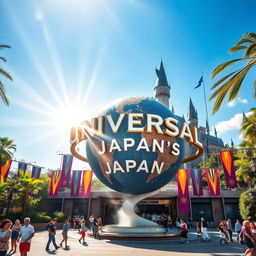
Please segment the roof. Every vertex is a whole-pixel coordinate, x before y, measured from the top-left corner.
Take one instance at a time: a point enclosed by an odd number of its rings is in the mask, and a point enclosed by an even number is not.
[[[156,82],[155,87],[160,86],[166,86],[170,87],[169,86],[165,72],[165,71],[162,60],[161,59],[160,68],[158,69],[156,68],[155,70],[157,75],[157,79]]]

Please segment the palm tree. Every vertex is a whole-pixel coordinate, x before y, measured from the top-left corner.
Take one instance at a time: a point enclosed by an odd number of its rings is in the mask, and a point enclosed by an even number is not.
[[[13,156],[13,155],[16,150],[16,145],[15,145],[13,140],[8,138],[9,137],[0,137],[0,167],[4,166],[7,160],[10,160]]]
[[[2,82],[0,80],[0,97],[1,97],[3,102],[7,105],[9,105],[9,101],[6,95],[5,88]],[[0,74],[4,76],[6,78],[12,81],[13,80],[10,74],[0,67]],[[4,48],[12,48],[8,45],[4,45],[0,44],[0,50]],[[5,58],[0,56],[0,60],[4,61],[5,63],[6,61],[6,59]]]
[[[240,131],[243,132],[243,136],[246,141],[253,143],[255,146],[256,142],[256,108],[253,108],[250,110],[252,113],[253,114],[248,117],[244,116],[241,126]]]
[[[228,97],[228,101],[234,100],[238,95],[242,84],[244,79],[248,73],[256,64],[256,33],[245,33],[241,39],[229,50],[229,53],[232,54],[237,52],[241,50],[244,51],[243,57],[231,60],[221,64],[216,67],[212,73],[212,78],[214,78],[218,75],[222,73],[222,71],[234,64],[242,64],[243,66],[223,77],[216,82],[211,88],[211,90],[216,89],[211,96],[210,99],[211,100],[215,98],[212,114],[216,113],[220,108],[225,98]],[[256,80],[254,83],[254,91],[253,93],[255,99],[256,97]]]

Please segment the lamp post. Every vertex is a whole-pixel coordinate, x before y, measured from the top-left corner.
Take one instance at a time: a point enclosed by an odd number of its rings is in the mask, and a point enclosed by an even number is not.
[[[14,187],[17,183],[18,182],[18,178],[15,174],[15,176],[13,176],[11,180],[12,186],[8,186],[6,187],[7,195],[7,204],[6,217],[8,216],[11,202],[13,198],[14,193],[16,192],[16,188]]]

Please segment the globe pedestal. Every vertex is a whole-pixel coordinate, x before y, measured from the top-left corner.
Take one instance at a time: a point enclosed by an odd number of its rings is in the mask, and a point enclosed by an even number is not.
[[[125,240],[136,239],[144,240],[153,239],[167,239],[178,238],[177,234],[167,233],[164,227],[152,221],[143,218],[137,215],[134,210],[136,204],[140,201],[156,194],[160,191],[158,190],[152,192],[144,194],[136,195],[132,195],[125,200],[121,208],[118,213],[119,220],[119,224],[115,225],[107,225],[103,228],[103,232],[100,234],[100,238],[107,239],[127,239]]]

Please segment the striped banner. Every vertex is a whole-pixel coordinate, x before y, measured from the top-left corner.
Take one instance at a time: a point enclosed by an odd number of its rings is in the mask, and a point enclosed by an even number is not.
[[[193,194],[196,196],[200,196],[203,195],[203,191],[202,176],[202,170],[200,169],[191,169],[190,172],[192,183],[193,190]]]
[[[90,170],[86,170],[88,171],[83,171],[82,184],[82,196],[85,197],[90,197],[91,188],[93,172]]]
[[[29,165],[23,162],[19,162],[18,165],[18,171],[17,175],[20,176],[21,172],[24,174],[26,173],[27,167]]]
[[[237,187],[238,186],[237,183],[235,172],[234,162],[233,157],[232,151],[226,151],[224,152],[219,152],[220,157],[222,164],[224,172],[227,188],[231,188],[232,189]]]
[[[220,185],[218,173],[218,169],[205,169],[206,176],[208,184],[208,188],[209,188],[210,195],[215,196],[219,196],[220,194]]]
[[[189,213],[190,211],[189,193],[188,186],[188,170],[186,169],[181,169],[176,173],[176,177],[178,188],[178,200],[179,212],[182,213]]]
[[[50,186],[50,191],[49,196],[54,197],[56,197],[57,196],[60,185],[62,174],[62,172],[60,171],[52,171],[51,175]]]
[[[12,163],[12,160],[7,160],[4,166],[0,168],[0,183],[6,182],[6,180],[8,176],[9,171]]]
[[[69,154],[65,154],[64,156],[63,154],[62,163],[62,172],[61,187],[68,187],[69,183],[69,182],[71,171],[73,159],[73,156]]]
[[[32,168],[31,177],[31,178],[38,179],[40,178],[42,167],[33,166]]]
[[[75,171],[74,170],[72,176],[71,191],[71,196],[74,197],[75,197],[79,196],[80,192],[80,186],[82,174],[83,171],[79,170]]]

